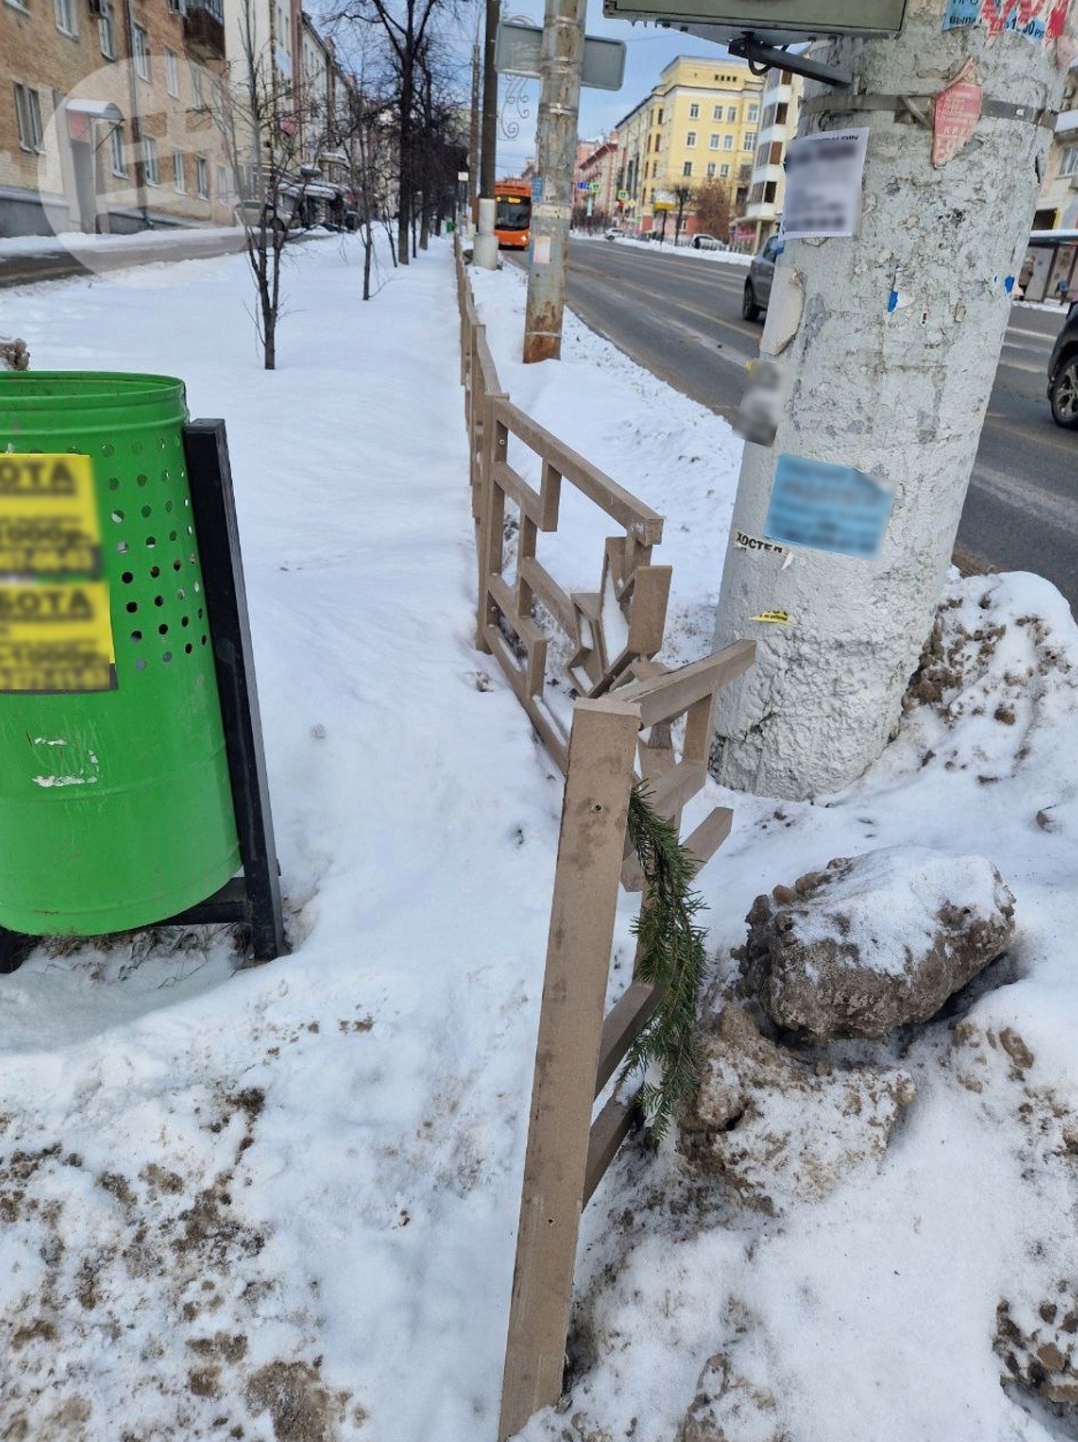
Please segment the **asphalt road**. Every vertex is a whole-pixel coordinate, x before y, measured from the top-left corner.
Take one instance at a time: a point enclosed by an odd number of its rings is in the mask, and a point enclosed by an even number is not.
[[[965,571],[1032,570],[1050,578],[1078,611],[1078,433],[1063,431],[1053,424],[1045,394],[1047,360],[1064,315],[1016,305],[1009,325],[958,536],[955,559]],[[757,354],[762,325],[744,322],[740,310],[746,268],[658,248],[653,252],[611,241],[573,240],[566,298],[583,320],[655,374],[728,420],[735,414],[744,388],[747,363]]]

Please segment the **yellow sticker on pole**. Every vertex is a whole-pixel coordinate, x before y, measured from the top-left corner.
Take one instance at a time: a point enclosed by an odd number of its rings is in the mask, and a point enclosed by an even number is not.
[[[101,573],[101,539],[92,463],[86,454],[0,453],[0,576],[93,576]]]
[[[753,616],[748,619],[758,622],[774,624],[790,624],[790,618],[789,613],[783,610],[768,610]]]
[[[113,691],[117,684],[108,582],[54,583],[32,582],[0,582],[0,693],[79,693]]]

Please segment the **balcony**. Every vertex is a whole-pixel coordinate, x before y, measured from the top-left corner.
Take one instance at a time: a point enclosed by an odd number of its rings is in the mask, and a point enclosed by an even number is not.
[[[183,22],[185,44],[191,54],[202,60],[214,60],[223,59],[225,55],[225,36],[222,10],[214,3],[201,3],[197,0],[189,0]]]

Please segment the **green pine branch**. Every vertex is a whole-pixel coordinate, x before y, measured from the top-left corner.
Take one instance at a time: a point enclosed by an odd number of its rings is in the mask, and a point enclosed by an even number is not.
[[[639,1096],[655,1139],[661,1139],[674,1115],[698,1082],[702,1067],[696,1031],[697,1001],[706,965],[705,932],[693,919],[703,906],[702,898],[690,887],[700,864],[682,846],[676,826],[655,812],[645,783],[632,788],[628,814],[629,837],[645,878],[644,900],[633,930],[639,941],[637,978],[661,987],[660,1004],[627,1053],[621,1081],[657,1063],[662,1073],[659,1082],[644,1081]]]

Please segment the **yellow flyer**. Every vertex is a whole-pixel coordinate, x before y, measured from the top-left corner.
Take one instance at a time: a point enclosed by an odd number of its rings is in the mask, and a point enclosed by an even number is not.
[[[32,582],[0,582],[0,693],[76,693],[108,691],[117,688],[115,658],[107,581],[54,583]]]
[[[0,453],[0,576],[99,576],[101,572],[101,540],[92,463],[89,456],[74,454]]]

